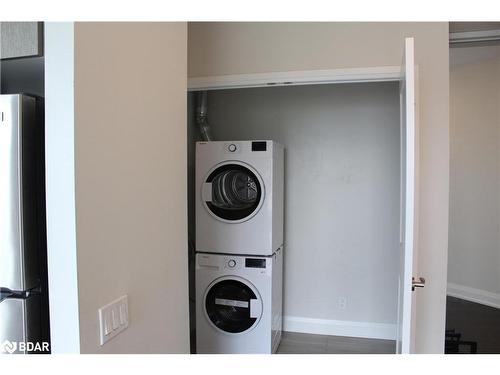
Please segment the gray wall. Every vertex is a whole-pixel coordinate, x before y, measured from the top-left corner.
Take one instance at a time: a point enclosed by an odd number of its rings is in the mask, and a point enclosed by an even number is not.
[[[397,82],[372,84],[322,85],[213,91],[209,92],[209,117],[215,140],[271,139],[284,144],[286,152],[285,192],[285,246],[284,315],[305,318],[386,323],[394,324],[396,320],[398,261],[399,207],[399,95]],[[343,310],[339,303],[340,298],[345,298],[347,303]]]
[[[19,57],[40,56],[43,54],[43,22],[0,22],[0,59],[19,58]]]
[[[499,236],[500,218],[500,47],[472,47],[451,49],[450,54],[450,194],[449,270],[448,281],[453,284],[450,289],[454,293],[467,293],[467,288],[474,288],[475,297],[480,299],[483,292],[496,293],[496,304],[500,303],[500,240]]]

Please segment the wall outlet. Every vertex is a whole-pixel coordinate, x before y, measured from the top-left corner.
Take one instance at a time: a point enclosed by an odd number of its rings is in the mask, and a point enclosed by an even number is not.
[[[340,297],[338,301],[338,305],[341,310],[346,309],[347,303],[347,298],[345,297]]]
[[[100,331],[100,345],[102,345],[126,329],[129,324],[128,301],[127,294],[100,308],[98,312]]]

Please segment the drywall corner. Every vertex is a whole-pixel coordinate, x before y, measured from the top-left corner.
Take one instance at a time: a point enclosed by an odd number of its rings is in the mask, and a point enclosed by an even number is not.
[[[45,26],[45,119],[47,226],[47,239],[51,344],[52,353],[80,353],[80,347],[76,241],[75,220],[74,124],[74,25],[71,21],[67,23],[47,22]]]

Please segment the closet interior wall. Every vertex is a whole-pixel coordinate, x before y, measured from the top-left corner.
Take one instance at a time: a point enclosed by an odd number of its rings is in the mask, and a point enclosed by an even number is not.
[[[239,140],[272,139],[285,145],[285,245],[284,284],[284,330],[394,339],[397,310],[399,259],[400,159],[399,82],[380,82],[251,88],[208,91],[208,116],[214,140]],[[188,154],[189,226],[190,239],[194,239],[194,193],[194,143],[202,138],[194,121],[194,91],[188,94]]]

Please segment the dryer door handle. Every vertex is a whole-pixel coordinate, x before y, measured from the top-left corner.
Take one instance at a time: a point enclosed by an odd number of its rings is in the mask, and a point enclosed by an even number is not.
[[[211,202],[212,200],[212,183],[210,182],[204,182],[202,186],[202,198],[204,202]]]
[[[250,299],[250,318],[258,318],[261,316],[262,312],[262,306],[261,302],[257,299]]]

